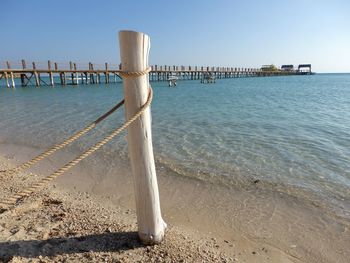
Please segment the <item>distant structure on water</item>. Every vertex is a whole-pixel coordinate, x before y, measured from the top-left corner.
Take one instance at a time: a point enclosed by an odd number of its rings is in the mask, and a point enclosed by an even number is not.
[[[294,67],[294,65],[290,64],[282,65],[280,69],[278,69],[275,65],[271,64],[272,65],[264,65],[261,67],[261,71],[266,72],[276,72],[281,71],[279,72],[284,72],[297,75],[308,75],[315,74],[311,69],[311,64],[302,64],[298,65],[297,71]]]
[[[311,69],[311,64],[300,64],[298,67],[298,72],[301,74],[314,74]]]
[[[281,68],[282,71],[294,71],[294,65],[282,65]]]

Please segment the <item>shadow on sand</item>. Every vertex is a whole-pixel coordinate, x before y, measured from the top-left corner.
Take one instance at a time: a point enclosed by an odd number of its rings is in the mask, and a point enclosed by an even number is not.
[[[45,240],[30,240],[16,241],[0,242],[0,261],[7,261],[11,259],[15,256],[25,257],[52,256],[60,255],[64,254],[81,253],[92,251],[93,252],[112,252],[123,251],[143,246],[139,240],[137,232],[120,232],[116,233],[106,233],[82,236],[74,237],[65,237],[53,238]]]

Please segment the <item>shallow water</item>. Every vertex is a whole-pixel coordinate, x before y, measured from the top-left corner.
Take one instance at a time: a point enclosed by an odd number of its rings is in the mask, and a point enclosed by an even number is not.
[[[241,186],[248,185],[258,179],[267,186],[324,202],[337,214],[350,219],[350,74],[319,74],[311,76],[300,76],[257,78],[227,79],[217,80],[217,84],[202,84],[197,81],[181,81],[176,88],[168,88],[165,82],[152,83],[155,93],[154,101],[152,105],[153,125],[153,140],[157,166],[167,171],[173,171],[179,176],[193,177],[219,184]],[[123,97],[121,83],[105,85],[34,87],[6,89],[2,81],[0,91],[0,143],[23,145],[36,148],[46,148],[64,138],[89,123],[112,106]],[[124,133],[90,159],[90,163],[108,170],[108,166],[127,165],[127,147]],[[70,152],[77,153],[108,133],[117,125],[122,123],[124,116],[122,111],[106,121],[96,130],[69,148]],[[98,176],[108,176],[108,172],[101,172]]]

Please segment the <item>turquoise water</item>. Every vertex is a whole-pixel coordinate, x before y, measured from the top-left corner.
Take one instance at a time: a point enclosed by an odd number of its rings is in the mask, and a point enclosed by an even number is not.
[[[177,88],[169,88],[165,82],[152,83],[155,94],[152,106],[154,151],[158,169],[175,172],[179,176],[196,177],[216,183],[239,186],[247,185],[258,179],[266,186],[290,192],[309,193],[309,199],[316,198],[328,204],[339,214],[350,218],[350,74],[319,74],[311,76],[298,76],[259,78],[219,79],[216,84],[202,84],[197,81],[179,81]],[[61,140],[90,122],[122,98],[122,87],[120,83],[93,85],[18,88],[14,90],[5,88],[2,81],[0,91],[0,144],[15,144],[38,148],[45,148]],[[94,158],[96,164],[104,161],[104,166],[115,166],[127,164],[127,146],[124,134],[99,151]],[[123,122],[124,114],[120,112],[104,123],[96,130],[70,148],[71,152],[77,153],[110,132],[114,126]]]

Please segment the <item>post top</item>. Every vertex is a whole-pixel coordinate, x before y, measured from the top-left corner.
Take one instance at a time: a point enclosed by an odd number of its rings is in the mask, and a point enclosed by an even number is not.
[[[142,32],[140,32],[132,30],[120,30],[119,33],[119,35],[124,34],[138,34],[143,35],[149,37],[148,35]]]
[[[119,32],[120,56],[123,71],[132,71],[130,72],[142,71],[148,68],[148,58],[150,47],[150,37],[144,33],[133,31],[123,30]]]

